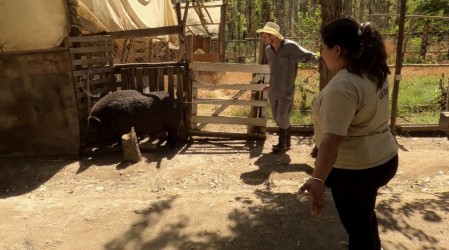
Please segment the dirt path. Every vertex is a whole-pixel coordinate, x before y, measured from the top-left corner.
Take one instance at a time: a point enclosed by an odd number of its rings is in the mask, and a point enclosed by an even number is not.
[[[268,154],[276,138],[270,134],[266,142],[256,142],[217,140],[196,140],[194,144],[179,148],[175,152],[165,149],[144,154],[144,161],[133,165],[122,162],[120,153],[79,159],[0,159],[0,249],[203,249],[345,249],[346,237],[335,210],[330,193],[326,190],[327,203],[321,219],[310,218],[307,197],[295,194],[299,187],[313,170],[313,160],[309,155],[312,145],[309,137],[294,136],[294,149],[286,155],[276,155]],[[399,172],[395,179],[380,193],[377,208],[384,249],[449,249],[449,142],[447,138],[398,138],[401,147]]]

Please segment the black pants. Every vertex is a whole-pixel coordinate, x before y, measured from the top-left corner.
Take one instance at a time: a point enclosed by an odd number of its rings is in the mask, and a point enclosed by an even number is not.
[[[377,194],[378,189],[388,183],[395,176],[398,166],[398,157],[397,155],[389,161],[377,167],[361,170],[332,169],[326,181],[326,186],[330,187],[335,204],[341,221],[349,236],[349,250],[381,250],[381,245],[378,230],[378,224],[375,209]]]

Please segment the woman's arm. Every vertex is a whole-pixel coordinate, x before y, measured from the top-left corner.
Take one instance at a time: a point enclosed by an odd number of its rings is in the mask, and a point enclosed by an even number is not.
[[[324,134],[323,140],[319,147],[318,154],[315,163],[315,167],[311,178],[305,183],[300,187],[299,193],[301,194],[307,191],[311,200],[311,212],[313,216],[319,217],[324,206],[324,182],[329,174],[336,160],[338,153],[338,149],[343,137],[339,135],[333,134]]]

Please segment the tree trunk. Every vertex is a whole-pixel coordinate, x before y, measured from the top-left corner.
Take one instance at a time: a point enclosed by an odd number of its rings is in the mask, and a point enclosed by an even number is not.
[[[345,14],[346,17],[350,17],[353,16],[352,9],[352,0],[345,0],[343,6],[344,6]]]
[[[234,24],[236,16],[236,12],[235,3],[231,3],[233,2],[231,0],[230,13],[230,22],[228,22],[228,30],[227,28],[228,39],[226,40],[234,40]]]
[[[359,15],[359,20],[357,21],[362,22],[363,22],[364,18],[365,5],[365,1],[364,0],[360,0]]]
[[[262,11],[264,11],[262,15],[263,17],[262,22],[264,26],[265,24],[265,23],[271,20],[271,7],[270,0],[263,0],[262,5]],[[259,44],[259,64],[267,64],[267,61],[265,57],[265,47],[266,47],[261,41]]]
[[[281,30],[281,35],[283,31],[286,30],[285,23],[284,24],[285,19],[284,4],[284,0],[274,0],[275,17],[276,23],[280,26]]]
[[[299,21],[299,16],[298,1],[292,1],[293,21],[294,19],[293,29],[293,33],[292,35],[296,37],[298,34],[297,30],[299,29],[299,25],[298,27]]]
[[[431,22],[428,18],[425,22],[421,39],[420,54],[420,60],[425,60],[427,51],[427,48],[429,44],[429,31],[431,28]]]
[[[246,9],[246,16],[248,25],[247,26],[247,37],[252,37],[252,35],[250,35],[254,33],[253,20],[253,4],[247,4]]]
[[[293,12],[292,5],[293,0],[289,0],[288,3],[287,8],[286,8],[288,11],[287,17],[288,15],[287,23],[288,21],[287,26],[288,31],[287,34],[288,36],[293,37],[294,32],[293,31]]]
[[[320,0],[321,7],[322,11],[321,14],[322,22],[322,26],[324,26],[335,20],[341,18],[342,10],[342,0]],[[326,67],[324,62],[321,58],[319,65],[320,77],[320,90],[324,88],[332,77],[333,77],[334,73],[335,72],[330,72]]]

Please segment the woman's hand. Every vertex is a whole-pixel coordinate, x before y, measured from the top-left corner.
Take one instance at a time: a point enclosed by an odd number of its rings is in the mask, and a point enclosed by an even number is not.
[[[312,178],[308,180],[300,187],[299,192],[299,194],[303,194],[306,190],[308,192],[310,200],[311,214],[312,216],[316,217],[320,217],[323,208],[325,203],[324,202],[324,184],[322,180]]]

